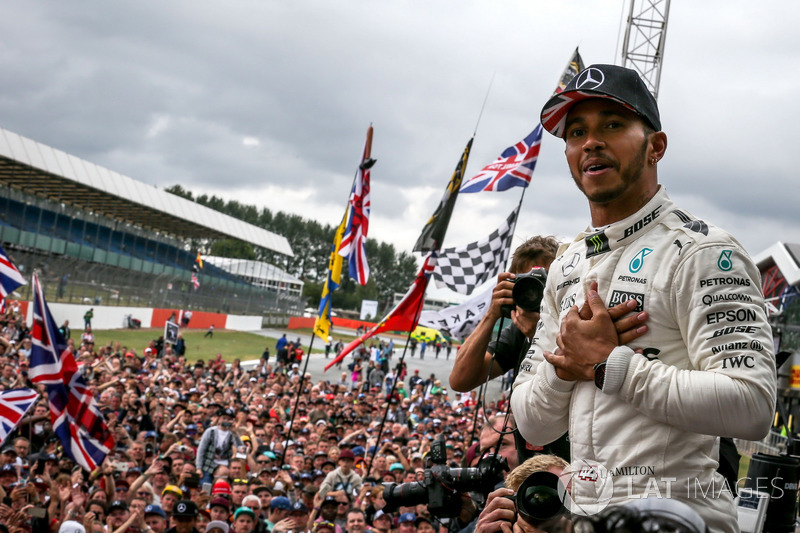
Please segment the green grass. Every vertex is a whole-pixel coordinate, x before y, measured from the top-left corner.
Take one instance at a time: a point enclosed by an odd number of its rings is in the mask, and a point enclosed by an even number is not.
[[[273,353],[276,339],[246,332],[215,330],[213,338],[203,338],[207,330],[184,330],[182,334],[187,344],[186,356],[188,361],[195,361],[199,359],[209,360],[215,358],[219,352],[229,362],[236,358],[243,360],[258,359],[267,345]],[[158,328],[134,330],[130,329],[94,330],[97,346],[119,342],[124,346],[135,349],[138,355],[142,355],[150,340],[154,340],[163,334],[163,329]]]

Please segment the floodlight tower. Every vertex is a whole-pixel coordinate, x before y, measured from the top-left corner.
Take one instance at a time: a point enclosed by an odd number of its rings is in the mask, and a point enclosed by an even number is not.
[[[636,70],[645,82],[652,94],[657,98],[665,43],[670,0],[630,0],[630,7],[622,49],[622,56],[623,66]]]

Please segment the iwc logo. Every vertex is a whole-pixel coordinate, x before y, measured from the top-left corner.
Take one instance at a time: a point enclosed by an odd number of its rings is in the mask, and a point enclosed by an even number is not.
[[[590,90],[595,89],[602,85],[604,81],[604,75],[602,71],[593,67],[589,67],[580,74],[576,83],[576,89]]]
[[[559,496],[566,508],[572,513],[583,515],[593,515],[601,512],[607,507],[613,495],[613,478],[605,467],[600,463],[584,460],[575,460],[567,467],[559,477],[560,481],[557,488]]]

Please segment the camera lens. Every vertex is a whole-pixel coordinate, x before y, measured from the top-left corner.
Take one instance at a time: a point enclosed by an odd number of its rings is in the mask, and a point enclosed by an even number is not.
[[[530,523],[536,525],[557,517],[565,512],[558,490],[559,477],[549,472],[535,472],[528,477],[519,488],[516,496],[517,512]]]
[[[544,290],[544,284],[541,279],[535,276],[520,276],[515,283],[512,292],[512,296],[516,305],[522,309],[529,312],[539,312]]]

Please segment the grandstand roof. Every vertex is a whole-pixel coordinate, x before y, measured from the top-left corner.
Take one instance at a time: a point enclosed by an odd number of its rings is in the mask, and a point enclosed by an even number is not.
[[[0,183],[62,203],[179,238],[233,238],[289,256],[294,256],[288,240],[284,237],[128,177],[4,129],[0,127]]]

